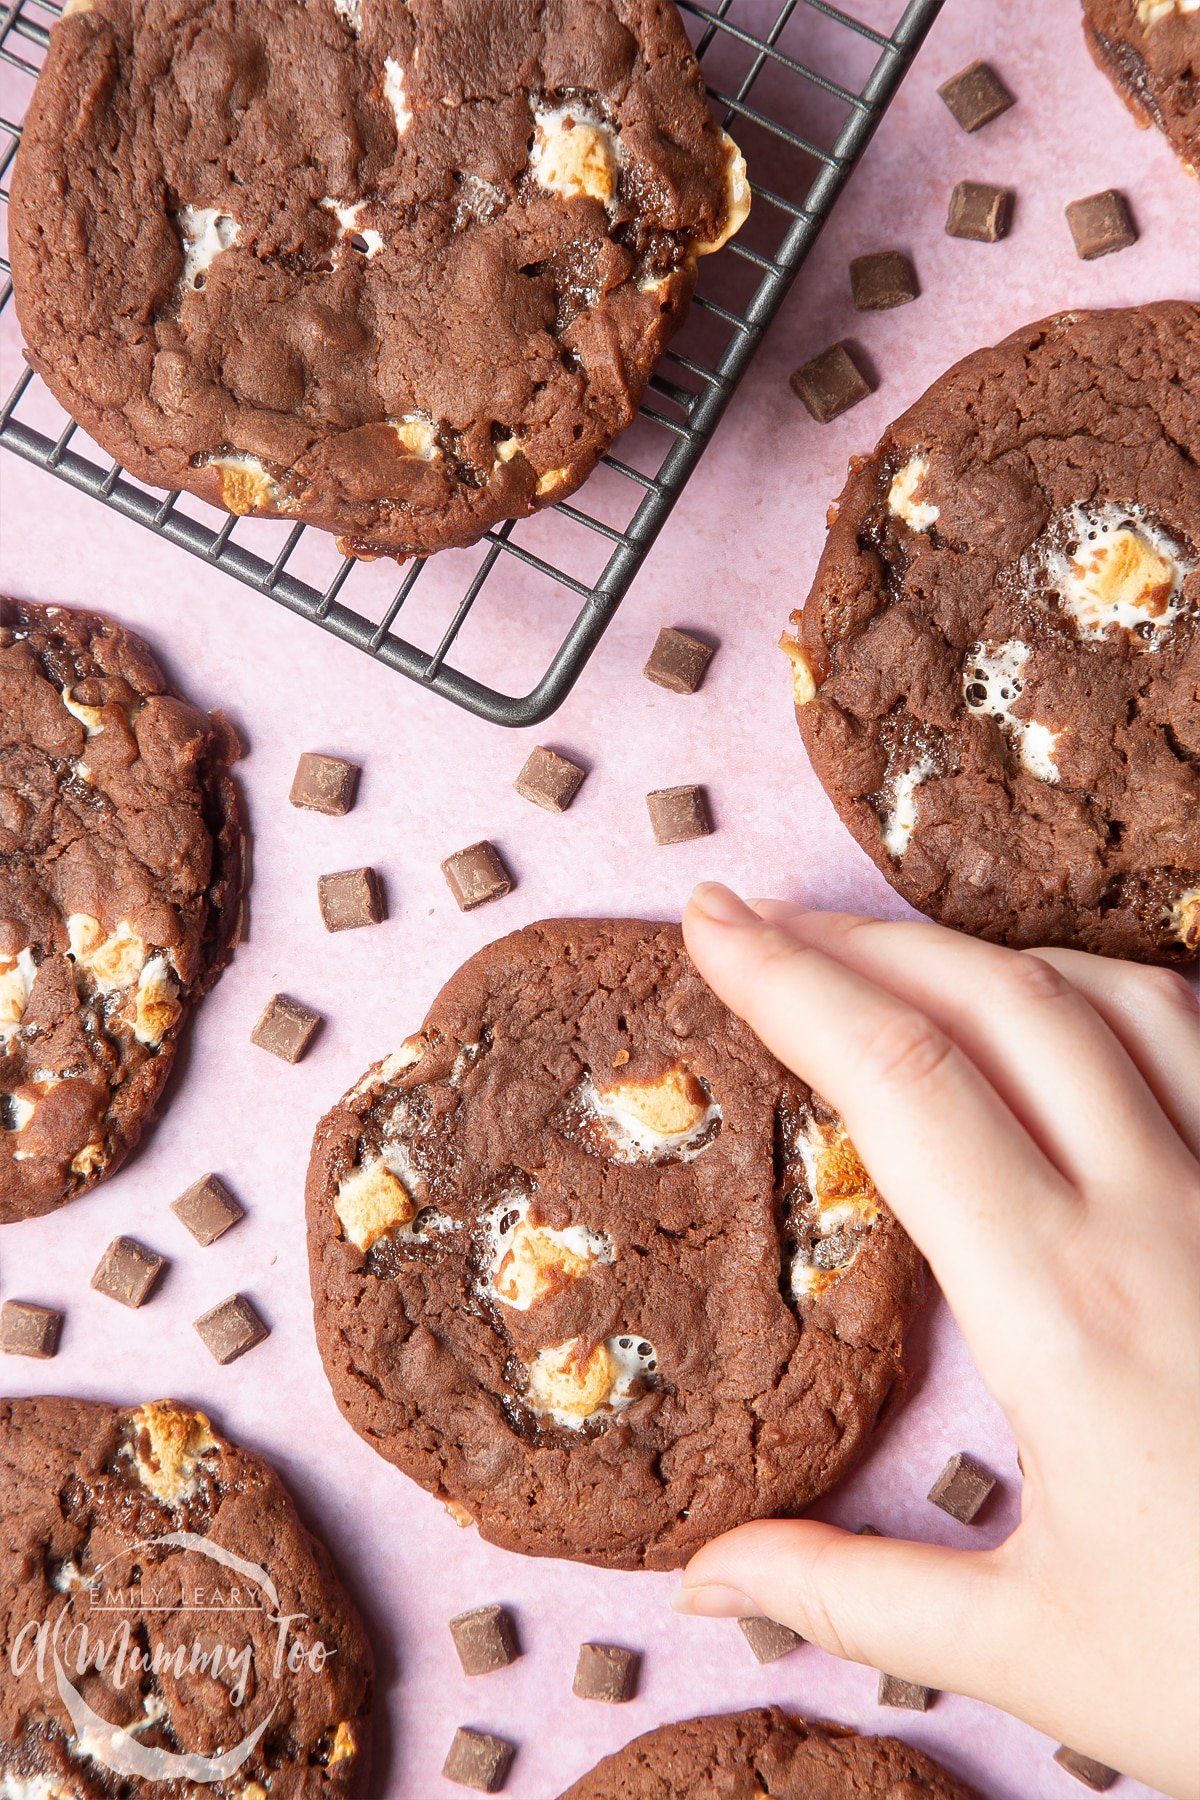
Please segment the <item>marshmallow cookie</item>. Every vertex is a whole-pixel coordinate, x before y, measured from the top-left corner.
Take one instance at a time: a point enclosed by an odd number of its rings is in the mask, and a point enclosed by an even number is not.
[[[0,599],[0,1223],[36,1216],[80,1195],[114,1170],[139,1137],[169,1074],[186,1014],[227,963],[237,934],[242,888],[242,833],[229,766],[239,753],[235,735],[220,715],[210,716],[171,693],[144,642],[110,621],[88,613]]]
[[[825,1722],[814,1725],[772,1707],[670,1723],[644,1734],[605,1759],[561,1796],[559,1800],[759,1800],[767,1794],[774,1800],[902,1800],[979,1800],[979,1796],[924,1754],[892,1737],[861,1737],[849,1729]]]
[[[406,555],[471,543],[500,520],[525,516],[572,493],[634,415],[647,380],[688,305],[700,256],[719,248],[747,216],[750,196],[741,155],[710,118],[700,72],[672,0],[258,0],[70,0],[54,30],[17,159],[10,218],[17,306],[31,360],[64,406],[140,479],[243,512],[311,522],[337,532],[350,553]]]
[[[1156,125],[1166,136],[1179,157],[1193,173],[1200,172],[1200,0],[1083,0],[1085,38],[1095,61],[1107,75],[1141,126]]]
[[[793,1513],[830,1487],[859,1454],[885,1407],[903,1388],[902,1335],[922,1292],[923,1262],[876,1192],[836,1117],[717,1000],[688,961],[678,927],[633,921],[555,921],[533,925],[484,948],[449,980],[416,1036],[371,1070],[318,1125],[307,1186],[309,1250],[318,1342],[338,1405],[371,1445],[502,1547],[621,1568],[675,1568],[714,1534],[752,1517]]]
[[[263,1460],[221,1439],[204,1416],[170,1401],[127,1409],[58,1397],[0,1401],[0,1607],[5,1622],[4,1675],[0,1685],[0,1794],[7,1800],[122,1800],[145,1794],[212,1796],[212,1800],[322,1800],[365,1792],[374,1665],[362,1625],[322,1545],[307,1532],[279,1478]]]
[[[895,888],[915,906],[952,927],[1015,945],[1061,944],[1164,964],[1196,956],[1200,922],[1200,307],[1177,301],[1124,311],[1060,314],[959,362],[887,431],[871,456],[854,460],[807,603],[787,638],[797,718],[812,763],[843,820]]]

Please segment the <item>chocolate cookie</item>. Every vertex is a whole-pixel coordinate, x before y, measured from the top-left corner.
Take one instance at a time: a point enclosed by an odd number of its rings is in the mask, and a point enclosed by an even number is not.
[[[362,1794],[368,1771],[373,1659],[361,1623],[322,1545],[305,1530],[283,1485],[266,1462],[218,1437],[204,1416],[168,1400],[127,1409],[59,1397],[0,1402],[0,1607],[5,1624],[0,1702],[0,1792],[9,1800],[133,1800],[136,1795],[207,1795],[219,1800],[284,1800]]]
[[[770,1707],[667,1724],[642,1735],[605,1759],[561,1795],[559,1800],[764,1800],[881,1800],[979,1800],[977,1793],[922,1753],[892,1737],[862,1737],[847,1728],[827,1723],[811,1724]]]
[[[1182,162],[1194,173],[1200,171],[1200,0],[1083,0],[1085,38],[1096,62],[1103,69],[1141,126],[1156,125],[1166,136]]]
[[[1177,301],[1124,311],[1060,314],[959,362],[889,429],[871,456],[854,460],[808,601],[788,641],[798,721],[813,764],[845,823],[901,895],[943,923],[1014,945],[1067,944],[1122,957],[1169,963],[1196,955],[1200,922],[1200,308]]]
[[[219,715],[209,717],[171,692],[143,641],[99,615],[0,599],[0,1223],[39,1215],[86,1191],[115,1169],[140,1135],[168,1076],[186,1014],[225,966],[236,938],[242,889],[242,832],[228,767],[238,754],[236,737]]]
[[[250,11],[225,0],[67,0],[29,113],[13,183],[11,235],[17,306],[32,361],[64,406],[139,478],[242,512],[305,520],[338,532],[352,553],[404,555],[471,543],[500,520],[524,516],[571,493],[634,415],[646,382],[691,298],[697,260],[736,231],[750,207],[743,160],[710,117],[700,73],[672,0],[311,0],[263,0]]]
[[[692,968],[675,925],[588,920],[534,924],[483,949],[449,980],[416,1036],[371,1070],[318,1125],[307,1186],[310,1265],[319,1345],[338,1404],[371,1445],[502,1547],[625,1568],[674,1568],[713,1535],[747,1518],[796,1512],[833,1484],[859,1454],[882,1411],[904,1385],[901,1335],[920,1298],[924,1265],[863,1171],[838,1119],[720,1003]]]

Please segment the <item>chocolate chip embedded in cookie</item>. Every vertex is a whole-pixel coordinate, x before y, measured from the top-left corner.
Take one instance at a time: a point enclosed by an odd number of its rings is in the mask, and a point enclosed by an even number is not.
[[[231,729],[172,693],[142,640],[99,615],[0,599],[0,1223],[39,1215],[86,1191],[113,1170],[136,1142],[167,1079],[187,1012],[212,984],[233,950],[242,901],[242,833],[228,768],[239,752]]]
[[[317,1127],[307,1189],[310,1266],[318,1341],[336,1400],[376,1450],[508,1548],[618,1567],[674,1568],[713,1535],[745,1519],[796,1512],[840,1478],[904,1382],[901,1337],[922,1293],[922,1261],[876,1193],[837,1120],[712,994],[687,959],[678,927],[631,921],[546,921],[487,946],[451,977],[416,1036],[366,1074]]]
[[[799,727],[815,769],[855,837],[905,899],[946,924],[1018,946],[1056,943],[1155,962],[1187,961],[1200,945],[1200,503],[1200,306],[1166,302],[1124,311],[1064,314],[1034,325],[954,366],[853,466],[807,603],[787,641]]]
[[[169,1400],[128,1409],[58,1397],[0,1402],[0,1515],[9,1552],[0,1564],[0,1603],[7,1626],[4,1682],[0,1683],[0,1793],[15,1800],[96,1800],[152,1791],[234,1793],[246,1800],[300,1800],[363,1794],[367,1784],[373,1667],[364,1629],[321,1544],[306,1531],[278,1477],[262,1459],[222,1439],[203,1415]]]
[[[865,1737],[831,1723],[811,1724],[773,1707],[683,1721],[647,1732],[601,1762],[560,1796],[560,1800],[724,1800],[725,1795],[769,1795],[775,1800],[871,1800],[980,1800],[977,1794],[926,1755],[892,1737]]]
[[[11,241],[18,309],[31,359],[66,408],[141,480],[194,493],[233,512],[308,521],[336,532],[352,554],[411,554],[471,543],[500,520],[523,517],[572,493],[634,416],[647,380],[691,300],[698,261],[738,230],[751,204],[743,158],[710,116],[700,71],[671,0],[284,0],[260,0],[250,16],[216,0],[92,0],[57,23],[24,131],[13,184]]]
[[[1195,74],[1200,63],[1200,0],[1083,0],[1085,38],[1096,62],[1103,69],[1141,126],[1156,125],[1167,137],[1179,158],[1194,172],[1200,171],[1200,91]]]

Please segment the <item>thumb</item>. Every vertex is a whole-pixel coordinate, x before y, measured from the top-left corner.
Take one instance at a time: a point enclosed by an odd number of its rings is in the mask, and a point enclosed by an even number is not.
[[[925,1686],[971,1694],[993,1693],[1015,1637],[1009,1617],[1011,1587],[999,1552],[955,1550],[845,1532],[829,1524],[807,1521],[758,1521],[738,1528],[713,1541],[692,1558],[671,1601],[677,1612],[706,1617],[767,1616],[788,1626],[826,1652]]]

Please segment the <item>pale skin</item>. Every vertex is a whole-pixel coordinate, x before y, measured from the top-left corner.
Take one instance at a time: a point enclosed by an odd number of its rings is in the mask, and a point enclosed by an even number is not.
[[[672,1602],[680,1611],[706,1617],[770,1615],[831,1654],[995,1704],[1066,1744],[1181,1800],[1200,1796],[1200,1012],[1179,975],[1059,949],[1015,953],[923,923],[896,924],[739,899],[726,888],[702,884],[683,916],[687,949],[706,980],[780,1058],[840,1111],[869,1172],[926,1258],[1017,1441],[1023,1470],[1020,1525],[999,1548],[971,1551],[855,1535],[813,1520],[755,1522],[721,1536],[691,1559]]]

